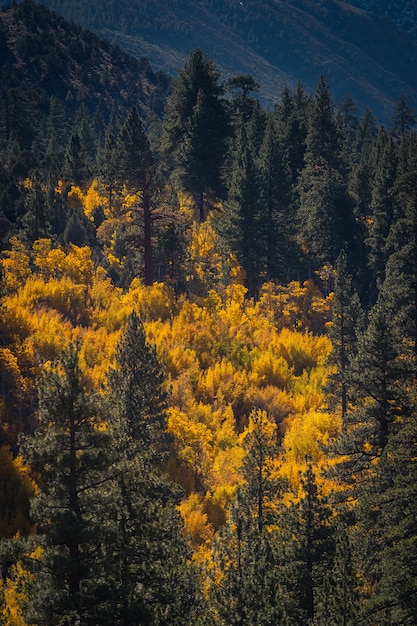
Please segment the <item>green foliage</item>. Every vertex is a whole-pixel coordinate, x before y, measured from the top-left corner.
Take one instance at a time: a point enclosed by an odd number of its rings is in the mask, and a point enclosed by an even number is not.
[[[97,397],[86,389],[79,367],[77,348],[71,347],[58,363],[45,372],[39,391],[39,427],[33,436],[26,438],[23,451],[38,479],[40,490],[32,502],[31,515],[39,530],[33,542],[41,548],[41,556],[29,560],[33,577],[30,582],[28,617],[31,624],[63,624],[76,620],[92,625],[108,590],[104,563],[100,558],[100,547],[106,540],[105,512],[110,502],[106,484],[109,480],[108,467],[109,435],[101,428]]]
[[[172,93],[167,103],[164,122],[163,148],[166,154],[170,155],[174,172],[182,189],[192,195],[198,208],[200,221],[205,219],[204,195],[217,197],[222,195],[223,190],[222,177],[222,168],[226,152],[226,140],[229,134],[229,125],[225,102],[222,97],[223,89],[219,83],[220,74],[215,66],[200,49],[196,49],[191,54],[180,71],[174,83]]]

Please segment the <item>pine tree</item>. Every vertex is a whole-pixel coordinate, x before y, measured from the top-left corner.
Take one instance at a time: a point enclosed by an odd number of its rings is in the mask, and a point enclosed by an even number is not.
[[[213,584],[210,611],[220,617],[220,623],[225,625],[240,624],[252,624],[261,625],[285,623],[284,618],[283,600],[280,593],[281,575],[277,566],[276,551],[274,545],[274,525],[276,521],[276,503],[282,493],[283,483],[274,476],[275,464],[277,454],[276,433],[276,425],[270,421],[264,411],[254,409],[249,418],[249,424],[244,443],[246,453],[244,462],[243,473],[245,482],[238,490],[234,499],[227,524],[220,532],[218,540],[215,545],[214,556],[216,576],[220,574],[220,584]],[[219,623],[215,619],[209,623]]]
[[[235,123],[239,127],[241,123],[246,124],[251,117],[255,106],[256,106],[257,100],[249,95],[251,93],[258,93],[261,85],[249,74],[240,74],[231,77],[227,80],[225,85],[227,89],[233,92],[233,96],[231,102],[231,107],[235,118],[237,118]]]
[[[171,159],[175,175],[182,190],[192,195],[199,213],[200,222],[206,218],[206,198],[223,195],[222,169],[227,148],[226,141],[230,133],[228,116],[225,102],[222,98],[223,89],[219,82],[219,73],[215,65],[197,48],[191,54],[179,72],[173,86],[173,90],[166,107],[162,144],[165,154]]]
[[[88,175],[88,168],[86,152],[81,140],[81,138],[78,132],[74,131],[71,135],[67,147],[65,156],[64,175],[68,177],[70,181],[79,186],[86,182]]]
[[[405,341],[409,341],[409,358],[413,358],[415,367],[417,356],[417,198],[416,187],[417,179],[416,136],[412,135],[403,140],[400,150],[398,174],[394,188],[394,194],[395,216],[388,235],[386,247],[390,254],[385,268],[385,280],[381,288],[381,295],[390,307],[394,322],[400,329]]]
[[[73,345],[57,363],[46,369],[39,390],[39,427],[33,436],[27,436],[22,451],[39,480],[39,493],[32,501],[31,514],[39,532],[34,538],[34,544],[41,547],[41,556],[30,558],[30,566],[33,573],[29,594],[28,619],[30,623],[46,625],[81,624],[94,624],[108,590],[104,563],[100,558],[102,545],[106,540],[106,512],[109,502],[106,486],[109,481],[108,467],[109,434],[101,428],[102,418],[97,397],[86,387],[78,362],[78,350]]]
[[[260,175],[260,213],[261,227],[266,248],[266,278],[287,280],[296,263],[295,224],[295,218],[292,214],[291,183],[291,174],[287,154],[283,147],[278,140],[274,117],[269,116],[258,160]]]
[[[404,138],[404,136],[410,133],[417,123],[417,119],[415,111],[408,103],[403,93],[401,95],[393,110],[391,118],[392,126],[392,134],[397,137]]]
[[[189,562],[190,550],[186,543],[177,509],[179,491],[168,480],[162,470],[168,448],[165,427],[165,395],[161,389],[163,378],[154,350],[147,345],[143,327],[136,315],[132,314],[129,318],[127,327],[116,352],[117,368],[109,372],[110,431],[113,445],[110,468],[113,479],[112,488],[112,502],[109,508],[111,522],[112,542],[104,548],[109,565],[108,575],[114,590],[108,611],[109,623],[122,626],[188,624],[195,618],[199,601],[199,585],[196,573]]]
[[[36,170],[29,182],[25,197],[24,206],[26,211],[22,218],[22,231],[21,235],[27,244],[31,245],[37,239],[50,236],[50,225],[48,213],[48,207],[46,195],[40,174],[38,170]]]
[[[330,376],[327,388],[330,403],[333,408],[340,407],[342,419],[346,417],[349,397],[347,377],[349,365],[357,350],[357,336],[363,322],[363,314],[358,296],[352,292],[352,280],[347,270],[347,257],[343,250],[337,259],[336,268],[335,295],[332,316],[332,324],[329,334],[332,344],[332,350],[328,362],[336,367],[336,372]]]
[[[232,175],[226,212],[223,228],[232,250],[236,253],[240,263],[246,274],[245,282],[251,296],[255,295],[259,288],[261,280],[265,273],[265,243],[260,214],[260,188],[259,171],[243,125],[238,136],[236,151],[233,160]]]
[[[150,285],[153,281],[153,255],[152,232],[153,218],[152,195],[154,191],[156,170],[152,152],[136,107],[132,107],[119,134],[117,142],[117,156],[122,177],[130,194],[140,194],[140,206],[138,206],[143,230],[144,266],[145,284]],[[135,218],[139,218],[135,210]]]
[[[125,331],[116,351],[116,360],[117,366],[109,372],[109,383],[114,403],[114,417],[123,427],[129,437],[140,443],[142,454],[147,454],[151,463],[161,467],[170,451],[170,438],[166,431],[166,394],[162,388],[164,378],[162,370],[157,358],[155,348],[147,343],[144,326],[134,311],[129,317]]]
[[[324,584],[326,574],[333,563],[334,553],[334,528],[332,520],[332,512],[325,499],[319,493],[315,474],[309,461],[306,470],[302,475],[301,487],[302,491],[301,497],[283,510],[279,524],[282,529],[284,550],[283,558],[284,574],[284,581],[287,592],[287,613],[290,623],[301,625],[314,623],[318,609],[319,599],[322,594],[320,587]]]
[[[369,225],[366,241],[369,251],[369,263],[376,286],[380,286],[385,276],[385,268],[389,253],[387,238],[394,220],[394,186],[397,176],[397,150],[392,140],[387,136],[385,131],[381,129],[374,149],[373,160],[376,164],[376,168],[373,177]]]
[[[381,298],[371,310],[367,327],[359,338],[357,354],[351,361],[347,375],[347,380],[350,387],[353,400],[352,407],[345,416],[340,448],[342,454],[348,455],[346,462],[341,464],[340,468],[346,468],[345,478],[349,475],[357,480],[361,475],[365,476],[375,462],[381,455],[388,441],[389,436],[398,429],[399,421],[410,413],[410,402],[406,388],[410,373],[410,365],[408,360],[403,358],[401,332],[395,325],[390,314],[390,309]]]
[[[363,605],[362,616],[375,622],[399,626],[414,623],[417,609],[416,596],[417,567],[416,490],[416,472],[415,451],[417,443],[417,422],[415,412],[398,433],[391,435],[377,467],[359,503],[360,529],[365,540],[364,545],[365,566],[363,575],[369,590],[367,601]]]
[[[355,557],[350,537],[346,528],[340,526],[336,529],[335,538],[335,551],[333,563],[328,572],[325,573],[323,583],[319,590],[316,614],[316,622],[322,626],[356,626],[359,610],[359,594],[358,590],[359,580],[355,565]]]
[[[242,626],[248,624],[255,626],[279,625],[286,623],[280,588],[280,578],[269,533],[260,533],[259,528],[247,507],[244,496],[238,491],[231,509],[229,522],[220,532],[214,548],[214,560],[220,576],[219,581],[212,584],[207,617],[202,623],[224,626]]]

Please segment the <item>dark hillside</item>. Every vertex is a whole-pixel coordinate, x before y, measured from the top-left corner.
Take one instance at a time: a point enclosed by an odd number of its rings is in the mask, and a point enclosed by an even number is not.
[[[225,74],[250,73],[262,83],[261,96],[265,102],[278,99],[284,83],[293,86],[299,79],[311,92],[316,88],[320,75],[324,75],[330,83],[337,103],[346,93],[352,96],[360,110],[371,109],[381,122],[388,123],[394,104],[403,92],[413,105],[417,106],[417,85],[414,69],[417,59],[416,43],[390,19],[337,0],[326,0],[320,3],[307,0],[258,0],[254,1],[188,0],[181,2],[170,0],[136,0],[132,2],[121,0],[116,11],[112,5],[100,6],[96,0],[45,0],[46,4],[67,18],[118,44],[134,56],[148,58],[152,66],[174,73],[193,48],[200,47],[210,56]]]
[[[169,78],[160,73],[155,74],[146,60],[136,60],[105,41],[100,41],[95,35],[67,22],[63,18],[32,2],[26,2],[0,12],[0,43],[1,57],[0,72],[2,104],[9,103],[16,89],[30,93],[42,113],[48,113],[50,97],[59,99],[68,113],[76,110],[82,101],[90,113],[99,110],[104,119],[108,119],[111,113],[124,115],[130,106],[137,104],[145,118],[151,112],[161,115],[169,85]]]

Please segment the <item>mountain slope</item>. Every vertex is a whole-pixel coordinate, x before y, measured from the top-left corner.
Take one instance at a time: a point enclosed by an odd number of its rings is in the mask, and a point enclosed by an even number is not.
[[[112,112],[124,116],[129,108],[135,103],[145,117],[152,112],[161,115],[171,79],[161,73],[155,74],[147,61],[135,59],[89,32],[68,23],[62,18],[43,7],[28,1],[0,12],[0,61],[1,97],[7,99],[14,90],[29,93],[35,100],[41,112],[48,112],[50,98],[54,97],[61,101],[68,113],[77,109],[82,101],[89,111],[100,110],[101,115],[108,119]]]
[[[417,45],[389,20],[338,0],[286,0],[150,0],[121,0],[117,3],[99,4],[97,0],[44,0],[46,4],[75,22],[84,26],[118,44],[137,57],[145,56],[153,66],[174,73],[193,48],[200,47],[213,59],[225,74],[250,72],[262,83],[262,98],[270,103],[278,98],[284,84],[294,85],[300,79],[308,90],[315,90],[321,74],[329,80],[336,102],[349,92],[360,109],[370,108],[382,123],[388,121],[394,104],[403,93],[412,105],[417,106],[417,80],[414,69],[417,61]]]

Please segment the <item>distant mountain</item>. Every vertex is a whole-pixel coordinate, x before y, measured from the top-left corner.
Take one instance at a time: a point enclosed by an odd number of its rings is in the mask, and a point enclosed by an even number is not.
[[[394,23],[402,30],[415,40],[417,40],[417,0],[351,0],[351,3],[378,16],[382,16],[390,20]]]
[[[133,58],[120,49],[77,26],[69,24],[66,20],[40,5],[28,1],[0,11],[0,102],[4,115],[9,111],[9,121],[0,114],[2,125],[11,123],[11,109],[14,100],[20,103],[30,98],[30,110],[37,110],[40,115],[48,113],[51,97],[61,102],[68,117],[83,104],[89,113],[99,112],[105,122],[113,114],[124,117],[131,106],[135,104],[146,118],[151,112],[161,116],[171,80],[161,72],[155,73],[147,61]]]
[[[174,74],[192,49],[201,47],[225,74],[250,73],[261,82],[263,103],[271,105],[279,96],[284,85],[294,86],[299,79],[307,90],[314,91],[322,74],[328,79],[336,102],[349,93],[361,111],[369,107],[381,122],[388,123],[394,105],[403,93],[411,105],[417,107],[417,43],[393,22],[394,18],[337,0],[144,0],[121,0],[104,3],[97,0],[44,0],[45,4],[72,21],[97,33],[137,57],[146,57],[152,66]],[[366,5],[367,0],[356,0],[356,4]]]

